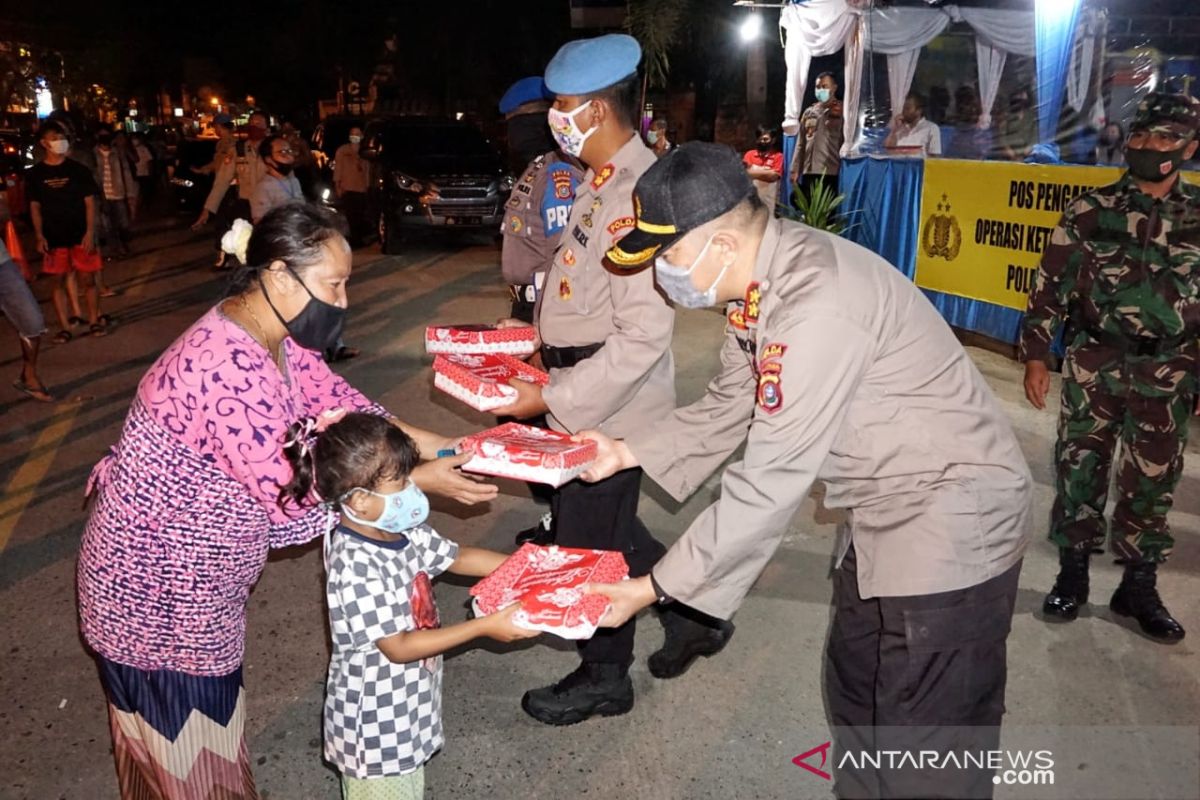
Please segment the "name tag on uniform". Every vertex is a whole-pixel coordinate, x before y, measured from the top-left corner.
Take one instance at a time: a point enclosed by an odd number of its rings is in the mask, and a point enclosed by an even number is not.
[[[528,195],[532,194],[532,187],[528,184],[521,182],[516,187],[517,191],[523,194]]]
[[[578,243],[585,247],[588,245],[589,238],[577,224],[572,231],[572,235]]]

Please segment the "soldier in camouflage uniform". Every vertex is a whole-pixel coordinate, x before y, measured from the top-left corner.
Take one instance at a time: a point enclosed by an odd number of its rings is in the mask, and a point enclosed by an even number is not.
[[[1066,211],[1045,251],[1023,325],[1019,355],[1026,364],[1025,391],[1032,405],[1042,409],[1050,382],[1046,361],[1059,326],[1069,318],[1056,458],[1056,495],[1049,539],[1060,548],[1060,573],[1043,607],[1048,619],[1073,620],[1087,599],[1089,555],[1106,541],[1104,513],[1115,446],[1121,442],[1116,481],[1117,500],[1112,522],[1111,548],[1125,566],[1123,580],[1109,603],[1114,613],[1135,618],[1146,635],[1163,642],[1178,642],[1186,632],[1162,605],[1156,586],[1156,569],[1170,554],[1173,542],[1166,519],[1181,472],[1188,422],[1197,392],[1198,342],[1200,335],[1200,189],[1181,182],[1179,164],[1195,156],[1200,125],[1200,103],[1188,96],[1155,93],[1141,102],[1125,147],[1129,171],[1116,183],[1078,197]]]

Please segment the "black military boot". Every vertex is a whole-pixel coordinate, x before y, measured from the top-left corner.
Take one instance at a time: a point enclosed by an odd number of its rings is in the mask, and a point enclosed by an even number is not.
[[[1116,614],[1135,618],[1143,632],[1152,639],[1165,643],[1176,643],[1184,638],[1185,630],[1170,614],[1163,604],[1156,588],[1157,563],[1140,562],[1126,565],[1122,581],[1110,600],[1109,608]]]
[[[516,535],[515,542],[518,547],[528,542],[541,546],[545,546],[555,543],[555,537],[552,525],[552,514],[548,512],[541,519],[538,524],[530,528],[523,530]]]
[[[1089,581],[1088,570],[1090,558],[1090,551],[1071,548],[1060,548],[1060,571],[1050,592],[1044,600],[1043,613],[1050,620],[1072,621],[1077,618],[1080,606],[1086,604],[1089,591]]]
[[[628,674],[628,666],[620,664],[583,662],[580,667],[555,684],[526,692],[522,699],[522,708],[535,719],[548,725],[569,725],[581,722],[594,715],[613,716],[627,713],[632,709],[634,702],[633,684]]]
[[[665,639],[662,648],[649,656],[647,663],[652,676],[661,679],[669,679],[683,675],[697,657],[714,655],[722,650],[733,634],[734,627],[731,622],[714,618],[678,604],[674,603],[661,609],[660,614],[665,633]]]

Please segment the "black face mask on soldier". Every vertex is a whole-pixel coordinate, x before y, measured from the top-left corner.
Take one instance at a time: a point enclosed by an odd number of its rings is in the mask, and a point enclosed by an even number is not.
[[[1126,160],[1130,172],[1134,177],[1147,182],[1158,182],[1168,179],[1178,171],[1184,160],[1183,155],[1191,141],[1172,151],[1162,151],[1146,148],[1139,148],[1127,147],[1125,153]]]
[[[297,344],[309,350],[320,352],[334,348],[342,335],[347,310],[316,298],[301,278],[291,267],[287,266],[288,270],[311,298],[301,311],[290,321],[284,319],[272,302],[263,283],[260,274],[259,279],[264,296],[278,320],[283,324],[291,337]]]

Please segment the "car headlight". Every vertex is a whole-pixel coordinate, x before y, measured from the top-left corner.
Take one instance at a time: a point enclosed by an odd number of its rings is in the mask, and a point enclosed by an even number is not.
[[[424,184],[416,179],[402,173],[393,173],[393,180],[397,188],[403,191],[421,194],[425,188]]]
[[[511,192],[515,185],[515,178],[511,175],[506,175],[500,180],[499,187],[502,192]]]

